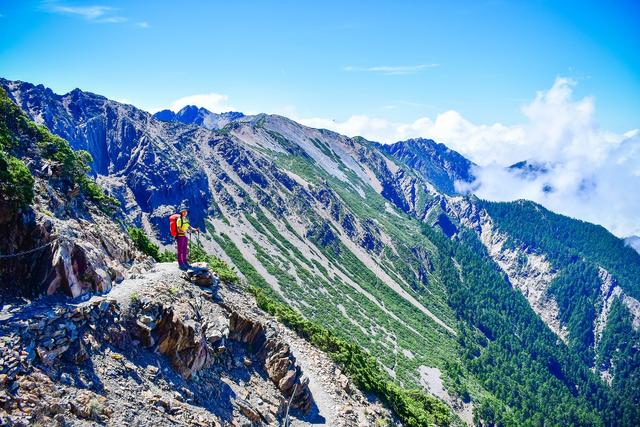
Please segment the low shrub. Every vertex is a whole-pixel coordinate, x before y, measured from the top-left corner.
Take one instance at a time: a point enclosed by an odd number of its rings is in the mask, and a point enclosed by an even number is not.
[[[145,254],[155,259],[153,260],[159,261],[160,257],[159,246],[153,243],[144,232],[142,229],[135,227],[129,227],[127,231],[135,246],[139,250]]]

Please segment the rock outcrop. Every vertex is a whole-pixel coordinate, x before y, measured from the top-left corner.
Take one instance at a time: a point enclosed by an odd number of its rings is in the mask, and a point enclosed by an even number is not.
[[[616,300],[620,300],[628,310],[631,316],[632,326],[635,330],[640,330],[640,302],[634,298],[626,294],[618,284],[616,280],[606,269],[599,267],[599,276],[601,283],[600,293],[599,297],[597,315],[594,321],[594,334],[595,346],[597,346],[607,325],[607,320],[613,304]]]
[[[458,193],[456,183],[470,184],[474,179],[471,170],[474,164],[460,154],[432,140],[419,138],[402,141],[387,145],[381,144],[380,149],[411,167],[415,171],[419,172],[424,179],[432,184],[440,191],[446,194],[453,195]]]
[[[313,403],[313,397],[308,387],[309,380],[303,374],[294,357],[288,344],[283,342],[272,333],[268,333],[260,322],[235,312],[231,316],[229,326],[230,338],[247,344],[265,369],[269,377],[282,393],[290,399],[292,407],[300,409],[306,413],[310,410]]]
[[[54,135],[45,128],[34,124],[11,100],[4,90],[0,88],[0,123],[2,130],[1,159],[10,159],[16,171],[9,173],[7,160],[2,161],[2,176],[0,200],[0,227],[9,230],[0,241],[0,263],[0,299],[33,298],[46,293],[51,294],[60,290],[71,296],[76,297],[88,292],[106,292],[111,289],[112,283],[122,280],[127,270],[135,263],[143,260],[124,231],[107,215],[115,209],[114,202],[84,175],[90,157],[85,153],[73,151],[67,142]],[[13,192],[21,195],[17,199]]]

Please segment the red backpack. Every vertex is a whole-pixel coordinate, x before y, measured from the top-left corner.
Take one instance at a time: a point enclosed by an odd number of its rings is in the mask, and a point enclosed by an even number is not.
[[[170,232],[173,237],[176,237],[178,233],[177,224],[177,219],[181,217],[181,214],[177,213],[176,214],[172,214],[169,218],[170,226]]]

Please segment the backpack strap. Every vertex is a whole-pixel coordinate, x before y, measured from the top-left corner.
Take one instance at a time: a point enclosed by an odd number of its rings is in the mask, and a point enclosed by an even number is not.
[[[177,220],[176,223],[177,231],[176,235],[185,236],[186,236],[186,232],[182,230],[182,226],[184,225],[184,217],[180,216]],[[177,222],[180,221],[179,223]]]

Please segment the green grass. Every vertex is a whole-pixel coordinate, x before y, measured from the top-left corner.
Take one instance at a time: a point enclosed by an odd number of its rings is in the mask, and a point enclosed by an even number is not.
[[[206,262],[211,270],[216,273],[220,280],[226,283],[237,283],[240,281],[236,271],[223,260],[213,255],[206,252],[203,247],[196,243],[189,241],[189,262]]]

